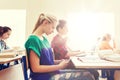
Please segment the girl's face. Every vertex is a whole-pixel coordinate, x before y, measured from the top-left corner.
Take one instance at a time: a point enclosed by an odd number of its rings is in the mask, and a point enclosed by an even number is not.
[[[2,35],[2,38],[3,40],[8,39],[11,34],[11,30],[7,30],[9,31],[5,33]]]
[[[111,36],[107,34],[106,37],[107,41],[110,41],[111,40]]]
[[[57,23],[49,23],[46,25],[45,32],[47,35],[48,35],[54,32],[54,31],[56,24]]]
[[[63,32],[63,34],[65,34],[66,35],[68,31],[68,30],[67,26],[66,26],[62,28]]]
[[[64,27],[59,29],[59,32],[64,35],[66,35],[68,31],[68,29],[66,25]]]

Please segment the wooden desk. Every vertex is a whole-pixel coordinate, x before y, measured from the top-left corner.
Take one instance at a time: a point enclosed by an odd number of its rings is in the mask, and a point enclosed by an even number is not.
[[[84,57],[72,57],[70,58],[72,63],[73,63],[74,67],[80,69],[95,69],[104,71],[105,70],[110,70],[110,74],[111,75],[107,76],[107,80],[113,80],[114,76],[114,70],[120,70],[120,61],[118,62],[109,61],[101,59],[98,55],[88,55]],[[105,76],[103,72],[102,77]]]
[[[91,68],[96,69],[120,69],[120,62],[114,62],[101,59],[100,59],[98,55],[88,55],[90,56],[80,57],[72,57],[70,58],[75,68],[88,69],[93,69]]]
[[[22,57],[23,56],[25,55],[20,55],[12,58],[0,58],[0,64],[2,64],[9,63],[13,61],[20,60]]]

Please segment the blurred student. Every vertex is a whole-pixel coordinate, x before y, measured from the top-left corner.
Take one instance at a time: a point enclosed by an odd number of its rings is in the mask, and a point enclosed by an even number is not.
[[[68,64],[69,61],[62,59],[64,60],[59,60],[59,62],[55,60],[54,62],[53,57],[53,55],[51,47],[47,39],[43,34],[44,34],[48,35],[52,33],[55,27],[57,21],[55,17],[50,15],[45,14],[41,13],[39,17],[34,29],[32,33],[29,37],[25,44],[26,52],[27,52],[28,60],[30,71],[30,78],[33,80],[56,80],[52,77],[54,76],[56,72],[58,72],[59,75],[57,80],[70,80],[70,78],[72,78],[72,80],[79,80],[77,79],[78,77],[72,76],[69,78],[67,79],[60,78],[64,75],[60,74],[59,74],[60,72],[59,71],[60,69],[64,69]],[[89,74],[85,74],[88,76],[79,76],[79,79],[82,80],[93,80],[93,79],[89,72],[85,72]],[[65,73],[67,73],[66,71]],[[80,75],[79,73],[78,75]],[[56,64],[57,63],[59,64]]]
[[[5,27],[0,26],[0,52],[2,52],[9,49],[9,48],[6,44],[5,40],[8,39],[11,34],[11,30],[12,31],[10,27],[4,26]],[[8,67],[7,64],[1,65],[0,63],[0,70]]]
[[[74,56],[81,53],[80,51],[74,51],[74,52],[70,50],[70,49],[67,45],[67,36],[66,36],[68,32],[67,24],[65,20],[59,20],[59,22],[56,28],[57,32],[58,32],[57,35],[55,35],[51,43],[52,48],[53,48],[54,55],[56,60],[67,59],[71,58],[70,57],[70,56]]]
[[[107,33],[104,35],[103,35],[102,39],[99,45],[99,50],[114,50],[116,46],[115,45],[114,39],[113,42],[111,36],[111,35]],[[112,46],[110,42],[112,41]]]
[[[0,26],[0,52],[5,51],[3,50],[8,50],[9,48],[6,43],[5,40],[9,38],[11,34],[12,31],[10,27],[4,26],[5,27]]]
[[[105,33],[107,34],[104,34],[101,42],[99,46],[99,50],[112,50],[113,51],[116,47],[115,41],[113,40],[112,39],[110,34],[109,33]],[[107,70],[108,75],[109,74],[113,74],[114,72],[114,75],[110,75],[106,76],[108,77],[108,80],[111,80],[111,77],[109,79],[109,76],[114,76],[112,77],[113,79],[114,80],[120,80],[119,73],[120,75],[120,71],[119,70],[115,70],[115,73],[114,70],[108,70],[110,71]],[[109,42],[112,41],[112,44]],[[111,55],[112,55],[112,54],[111,53]]]
[[[69,47],[67,45],[67,37],[66,36],[68,31],[67,24],[65,20],[59,20],[59,22],[56,28],[56,29],[58,33],[53,39],[51,43],[52,49],[53,47],[54,56],[56,60],[68,59],[71,57],[69,56],[74,56],[79,54],[83,52],[77,51],[71,51]],[[95,80],[98,80],[99,75],[97,71],[93,70],[89,70],[89,71],[93,76],[94,74]],[[68,68],[71,68],[72,65],[70,64]]]

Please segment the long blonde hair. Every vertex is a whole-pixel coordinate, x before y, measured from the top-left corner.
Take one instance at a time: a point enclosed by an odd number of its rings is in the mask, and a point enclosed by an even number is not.
[[[35,25],[35,28],[34,28],[32,33],[34,33],[35,30],[42,24],[44,20],[46,20],[50,23],[55,23],[53,22],[57,21],[56,17],[54,16],[41,13]]]

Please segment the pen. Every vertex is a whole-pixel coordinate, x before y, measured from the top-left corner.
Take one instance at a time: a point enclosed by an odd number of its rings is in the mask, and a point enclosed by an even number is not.
[[[78,61],[83,62],[83,60],[81,60],[78,56],[77,60],[80,60]]]

